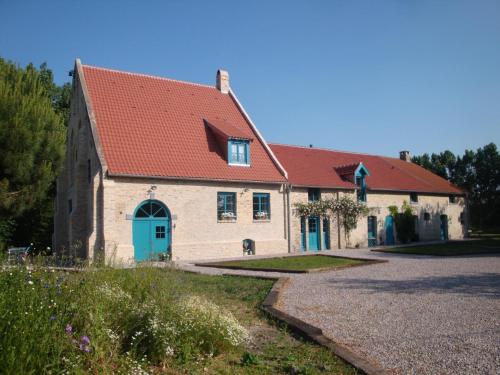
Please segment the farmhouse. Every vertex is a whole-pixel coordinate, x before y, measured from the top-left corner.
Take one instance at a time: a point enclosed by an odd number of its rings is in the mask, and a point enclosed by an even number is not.
[[[215,87],[84,65],[77,59],[74,69],[70,120],[68,131],[66,162],[57,182],[55,224],[53,241],[56,252],[92,260],[98,257],[125,263],[157,258],[169,253],[174,260],[232,257],[243,255],[243,247],[262,255],[345,247],[338,224],[314,217],[298,219],[293,212],[293,203],[347,194],[371,207],[370,217],[361,219],[351,237],[353,246],[370,246],[395,243],[394,224],[387,207],[410,202],[415,208],[415,220],[420,240],[462,238],[468,228],[464,193],[443,179],[411,163],[407,152],[403,152],[400,159],[267,143],[231,89],[227,72],[218,70]]]

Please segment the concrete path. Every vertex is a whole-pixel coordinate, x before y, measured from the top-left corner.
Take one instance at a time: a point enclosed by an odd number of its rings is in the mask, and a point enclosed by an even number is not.
[[[488,256],[434,257],[375,253],[365,250],[326,251],[327,254],[386,260],[390,262],[321,273],[285,275],[291,279],[280,298],[280,310],[322,329],[325,335],[392,373],[411,374],[500,374],[500,257]],[[213,269],[185,264],[180,267],[206,273],[273,275],[274,273]]]

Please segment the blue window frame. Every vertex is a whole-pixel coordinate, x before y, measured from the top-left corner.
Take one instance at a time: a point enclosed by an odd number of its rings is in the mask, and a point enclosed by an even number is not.
[[[241,140],[228,140],[228,160],[229,164],[250,165],[250,150],[249,141]]]
[[[230,192],[217,192],[217,216],[218,220],[236,220],[237,215],[236,208],[236,193]]]
[[[316,188],[311,188],[309,189],[308,190],[308,200],[311,202],[319,200],[321,197],[321,193],[320,189]]]
[[[358,186],[357,195],[357,200],[360,202],[366,202],[366,187],[365,176],[363,175],[358,175],[360,176],[356,176],[356,185]]]
[[[270,220],[270,193],[253,193],[253,216],[254,220]]]

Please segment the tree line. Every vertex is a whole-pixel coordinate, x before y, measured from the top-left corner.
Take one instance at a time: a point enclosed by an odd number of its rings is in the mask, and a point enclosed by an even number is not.
[[[456,155],[448,150],[438,153],[420,155],[412,158],[413,162],[446,179],[464,190],[468,196],[471,223],[474,228],[481,229],[500,228],[500,155],[495,143],[490,143],[475,150],[467,150],[461,155]]]

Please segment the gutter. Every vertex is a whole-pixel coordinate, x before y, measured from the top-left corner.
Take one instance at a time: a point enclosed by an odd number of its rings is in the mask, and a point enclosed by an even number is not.
[[[292,253],[291,224],[291,202],[290,193],[292,189],[292,185],[286,184],[285,184],[287,200],[287,222],[288,242],[288,253]]]
[[[285,183],[285,181],[274,181],[240,180],[236,180],[222,179],[194,177],[168,176],[153,176],[133,174],[127,174],[113,173],[108,170],[107,177],[114,178],[112,177],[121,178],[137,178],[146,179],[165,180],[188,181],[213,182],[219,182],[242,183],[248,183],[268,185],[280,185]]]

